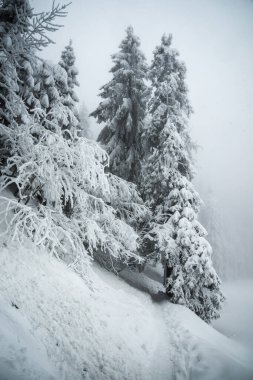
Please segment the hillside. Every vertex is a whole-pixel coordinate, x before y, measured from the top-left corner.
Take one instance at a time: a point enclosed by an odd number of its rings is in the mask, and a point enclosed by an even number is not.
[[[93,278],[88,284],[63,263],[41,251],[34,252],[31,246],[18,247],[13,242],[7,247],[1,247],[0,264],[1,289],[0,316],[0,356],[1,380],[72,379],[154,380],[173,379],[251,379],[253,372],[250,372],[250,350],[245,348],[236,339],[226,337],[212,327],[207,325],[186,308],[169,303],[159,291],[162,287],[159,272],[150,267],[142,274],[136,277],[130,271],[124,271],[121,279],[93,264]],[[227,325],[229,317],[225,310],[224,322],[218,322],[214,325],[221,330]],[[233,329],[233,321],[230,329],[227,333]]]

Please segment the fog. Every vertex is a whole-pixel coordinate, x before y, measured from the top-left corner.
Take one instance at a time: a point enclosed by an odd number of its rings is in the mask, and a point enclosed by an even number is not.
[[[196,186],[205,201],[209,189],[216,201],[220,222],[221,233],[227,241],[226,249],[231,252],[231,258],[236,257],[248,268],[247,261],[253,262],[253,199],[252,195],[253,177],[252,165],[253,161],[253,114],[252,110],[253,90],[253,2],[249,0],[129,0],[124,2],[119,0],[72,0],[67,18],[60,20],[65,27],[51,36],[56,43],[42,52],[43,57],[57,62],[65,45],[72,39],[76,55],[80,86],[78,93],[81,101],[84,101],[89,111],[94,110],[99,101],[98,95],[100,87],[109,80],[110,76],[108,72],[112,64],[110,55],[118,50],[118,46],[124,35],[126,27],[131,24],[141,40],[143,50],[149,62],[154,48],[159,43],[162,33],[173,33],[173,46],[179,50],[181,58],[185,61],[187,68],[187,80],[191,102],[195,112],[191,119],[192,137],[200,147],[196,156]],[[51,0],[32,0],[31,4],[36,10],[49,9],[51,5]],[[92,120],[92,125],[94,136],[98,133],[99,128]]]

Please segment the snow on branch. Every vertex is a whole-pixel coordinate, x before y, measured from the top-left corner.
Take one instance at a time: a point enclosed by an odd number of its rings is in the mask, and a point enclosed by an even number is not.
[[[1,236],[6,236],[7,238],[17,242],[22,245],[27,239],[32,242],[36,248],[44,248],[52,255],[59,259],[63,259],[68,263],[77,263],[82,264],[82,268],[86,268],[86,273],[81,274],[87,274],[90,259],[81,238],[76,232],[75,225],[66,217],[42,205],[38,207],[34,205],[25,205],[14,199],[0,196],[1,207],[2,209],[0,212],[1,224],[6,224]]]
[[[142,216],[147,210],[142,204],[134,187],[123,181],[105,173],[105,168],[108,164],[108,155],[98,144],[84,138],[78,138],[74,141],[65,139],[62,135],[43,128],[42,124],[32,123],[28,125],[21,125],[11,132],[5,126],[1,127],[3,133],[7,130],[7,142],[12,148],[12,152],[5,165],[2,169],[2,175],[0,179],[0,191],[7,189],[12,189],[19,200],[15,202],[15,212],[9,224],[8,232],[15,239],[22,242],[22,235],[26,236],[33,241],[36,246],[43,246],[56,256],[62,258],[67,262],[79,264],[89,256],[93,256],[107,267],[110,265],[110,269],[118,268],[132,260],[139,262],[143,260],[137,255],[138,236],[132,227],[125,222],[131,215],[132,221],[136,218]],[[131,204],[131,198],[136,204],[136,211],[127,209],[125,203]],[[125,219],[120,216],[126,209],[129,214]],[[110,194],[114,187],[114,195]],[[14,207],[12,202],[10,207]]]

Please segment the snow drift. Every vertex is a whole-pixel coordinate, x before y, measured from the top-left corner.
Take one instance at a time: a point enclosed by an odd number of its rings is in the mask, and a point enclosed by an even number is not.
[[[250,354],[240,344],[224,336],[206,324],[185,307],[170,304],[159,291],[162,287],[159,273],[152,268],[137,277],[125,269],[121,279],[93,264],[93,274],[90,282],[86,283],[64,263],[59,261],[40,250],[35,251],[31,246],[19,247],[14,243],[10,243],[8,247],[1,246],[0,265],[0,292],[1,296],[0,309],[0,366],[1,380],[70,379],[160,380],[171,379],[251,379],[253,372],[250,372]]]

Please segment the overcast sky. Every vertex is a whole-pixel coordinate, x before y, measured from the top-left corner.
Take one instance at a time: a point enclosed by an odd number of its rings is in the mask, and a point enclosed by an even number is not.
[[[110,55],[118,51],[118,46],[125,34],[126,27],[131,24],[141,40],[141,47],[149,62],[154,48],[158,44],[163,33],[173,33],[173,46],[178,49],[187,67],[187,80],[191,102],[195,112],[191,120],[192,136],[201,147],[197,156],[197,185],[200,191],[204,187],[211,187],[220,204],[227,220],[236,220],[235,226],[239,234],[245,234],[253,243],[253,194],[252,190],[253,182],[253,60],[253,0],[248,0],[77,0],[73,0],[66,19],[60,20],[66,26],[52,36],[56,44],[43,51],[43,57],[58,62],[62,50],[72,37],[77,60],[80,85],[78,92],[80,99],[85,102],[90,112],[98,105],[99,100],[97,96],[100,87],[110,79],[109,70],[112,64]],[[52,2],[48,0],[31,0],[31,4],[38,10],[49,8]]]

